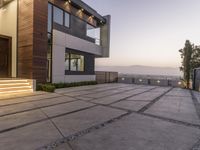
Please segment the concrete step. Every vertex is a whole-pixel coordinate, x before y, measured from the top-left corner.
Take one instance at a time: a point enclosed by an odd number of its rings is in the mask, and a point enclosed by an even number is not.
[[[20,93],[29,92],[33,92],[33,88],[31,83],[30,80],[22,79],[0,79],[0,92],[1,96],[3,93],[4,95],[7,94],[13,94]]]
[[[6,95],[11,94],[15,94],[29,92],[27,93],[32,92],[34,91],[31,89],[22,89],[20,90],[16,90],[4,91],[0,91],[0,94],[5,94]]]
[[[0,83],[0,88],[11,87],[15,87],[26,86],[30,86],[30,84],[28,83]]]

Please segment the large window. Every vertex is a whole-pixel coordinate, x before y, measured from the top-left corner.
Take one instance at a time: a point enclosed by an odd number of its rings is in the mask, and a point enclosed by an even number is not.
[[[66,12],[65,12],[61,9],[55,6],[52,8],[54,8],[53,19],[54,17],[54,22],[55,22],[66,27],[70,27],[70,14]]]
[[[84,71],[84,56],[82,55],[70,53],[65,53],[65,70],[68,71]]]
[[[64,21],[64,19],[63,14],[64,16],[64,11],[60,9],[59,8],[54,6],[54,16],[53,14],[54,18],[54,22],[59,23],[57,24],[63,25]]]

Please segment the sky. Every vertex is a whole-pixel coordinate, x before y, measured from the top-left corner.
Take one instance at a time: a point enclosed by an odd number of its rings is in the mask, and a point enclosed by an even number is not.
[[[150,66],[173,67],[179,67],[181,64],[180,54],[179,54],[178,50],[184,47],[185,40],[189,40],[197,45],[200,45],[200,0],[83,0],[102,15],[110,14],[112,18],[111,23],[111,37],[110,58],[99,58],[95,61],[97,66],[120,66],[143,65]]]

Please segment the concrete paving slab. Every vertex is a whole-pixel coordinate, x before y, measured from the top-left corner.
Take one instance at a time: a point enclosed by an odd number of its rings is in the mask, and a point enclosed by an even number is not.
[[[37,121],[47,118],[40,110],[32,110],[34,111],[30,111],[16,114],[12,115],[4,116],[5,117],[0,117],[0,131],[1,131],[12,128],[22,125]]]
[[[147,113],[159,116],[173,119],[181,121],[183,121],[195,124],[200,124],[200,121],[197,114],[194,106],[190,97],[171,97],[165,96],[163,97],[145,112]],[[190,99],[191,103],[186,103],[184,99]]]
[[[78,91],[72,92],[64,93],[64,95],[73,97],[74,96],[79,96],[88,94],[93,93],[95,93],[89,90],[87,91]]]
[[[54,98],[46,99],[43,100],[30,102],[32,104],[33,104],[38,107],[43,107],[51,105],[55,105],[56,104],[68,102],[75,101],[76,99],[71,97],[65,96],[61,96],[63,97],[58,97]]]
[[[162,92],[163,93],[168,91],[171,87],[158,87],[156,88],[151,90],[151,92]]]
[[[90,101],[94,99],[95,98],[85,97],[84,95],[82,96],[78,96],[74,97],[80,100],[86,101]]]
[[[53,142],[58,139],[62,138],[62,137],[58,131],[52,124],[50,121],[46,121],[42,122],[28,126],[21,128],[4,133],[0,134],[0,147],[4,149],[2,150],[34,150],[52,142]]]
[[[118,93],[118,91],[114,91],[106,90],[108,91],[94,93],[92,94],[85,95],[85,97],[94,98],[98,98],[107,96],[112,95]]]
[[[110,105],[118,108],[120,108],[134,111],[138,111],[139,110],[143,107],[149,103],[150,102],[144,101],[123,101]]]
[[[143,100],[150,101],[151,101],[160,96],[164,93],[161,92],[147,92],[140,94],[129,98],[126,100],[142,100],[145,101]]]
[[[92,91],[96,92],[100,92],[104,91],[109,90],[120,88],[128,87],[128,85],[126,84],[122,85],[115,85],[107,87],[99,88],[100,89],[95,89]]]
[[[72,102],[64,104],[57,105],[49,107],[42,108],[41,110],[45,112],[49,117],[55,116],[67,113],[79,110],[85,108],[87,108],[95,105],[93,104],[81,101],[74,101],[76,102]]]
[[[199,104],[200,102],[200,92],[194,91],[193,92],[193,93],[196,98],[198,102]]]
[[[2,100],[0,100],[0,106],[2,106],[14,104],[20,103],[33,101],[37,101],[39,100],[53,98],[61,96],[55,93],[46,93],[44,94],[38,94],[30,96],[22,97],[14,99]]]
[[[135,89],[130,91],[129,91],[118,94],[113,95],[101,98],[96,99],[91,102],[94,102],[100,104],[110,104],[119,100],[121,100],[133,95],[141,93],[147,90],[145,89]]]
[[[68,136],[77,132],[88,128],[98,124],[102,123],[111,119],[119,116],[126,113],[125,111],[109,108],[101,106],[97,106],[89,109],[78,112],[64,116],[53,119],[53,121],[63,134],[63,135]]]
[[[12,105],[1,107],[0,108],[0,116],[4,115],[18,112],[23,111],[29,110],[35,108],[36,108],[36,106],[32,104],[28,103],[22,103],[20,104]]]
[[[184,126],[175,124],[157,119],[144,116],[136,114],[131,115],[126,117],[116,122],[105,127],[100,130],[97,130],[82,137],[77,140],[70,142],[72,149],[77,150],[187,150],[191,148],[198,140],[200,135],[200,130],[198,129]]]
[[[175,88],[173,89],[165,95],[169,95],[174,96],[187,97],[191,97],[191,95],[189,91],[189,90],[179,88]]]
[[[67,143],[65,143],[55,148],[54,150],[72,150],[69,146],[69,144]]]
[[[45,99],[57,97],[61,96],[60,95],[56,93],[46,93],[48,94],[36,95],[37,96],[24,97],[24,100],[27,101],[31,101]]]
[[[159,86],[155,86],[145,85],[140,85],[140,88],[143,89],[148,89],[149,90],[157,87]]]

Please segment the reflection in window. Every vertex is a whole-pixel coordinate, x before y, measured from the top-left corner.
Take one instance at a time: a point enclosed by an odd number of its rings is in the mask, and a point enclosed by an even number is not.
[[[67,53],[65,55],[65,70],[70,71],[84,71],[84,56],[82,55]]]
[[[70,15],[69,14],[65,12],[65,24],[63,24],[67,27],[71,26],[70,25]]]
[[[84,71],[84,56],[81,55],[71,54],[70,58],[71,64],[70,62],[71,67],[71,71]]]
[[[54,22],[59,23],[57,24],[63,25],[63,20],[64,16],[63,18],[64,12],[64,11],[54,6],[54,15],[53,13],[54,18]]]
[[[65,53],[65,70],[69,71],[70,70],[69,65],[70,56],[69,53]]]
[[[96,28],[89,24],[87,24],[87,36],[92,38],[95,39],[95,43],[98,45],[100,45],[100,28]]]
[[[52,30],[52,5],[50,4],[48,4],[48,32],[51,32]]]

